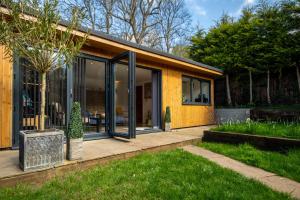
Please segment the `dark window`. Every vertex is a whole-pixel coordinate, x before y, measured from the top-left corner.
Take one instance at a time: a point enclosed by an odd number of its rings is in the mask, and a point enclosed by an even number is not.
[[[182,80],[182,91],[183,103],[190,103],[191,101],[191,79],[187,77],[183,77]]]
[[[24,58],[20,58],[20,82],[19,89],[21,90],[20,95],[20,112],[19,125],[21,130],[34,130],[39,128],[41,123],[45,124],[46,128],[54,128],[65,129],[66,125],[66,68],[65,66],[54,71],[49,72],[46,79],[47,83],[46,91],[46,95],[45,116],[46,114],[45,122],[41,122],[40,110],[41,102],[41,96],[40,89],[41,91],[40,75],[37,71],[33,69],[28,61]]]
[[[182,79],[182,100],[183,104],[199,104],[201,105],[206,104],[210,104],[210,81],[204,80],[197,78],[190,77],[186,76],[183,76]]]

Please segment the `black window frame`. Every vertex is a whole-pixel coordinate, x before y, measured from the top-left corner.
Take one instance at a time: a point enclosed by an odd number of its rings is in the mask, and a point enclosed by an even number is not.
[[[211,95],[211,80],[204,79],[186,75],[182,75],[182,81],[181,79],[182,89],[181,95],[182,97],[182,105],[192,105],[207,106],[211,106],[211,100],[212,102]],[[208,103],[198,102],[194,102],[192,101],[193,99],[192,88],[193,90],[192,83],[193,85],[193,80],[201,81],[200,82],[200,90],[202,95],[202,83],[205,82],[209,84],[209,101]],[[190,91],[189,93],[191,101],[190,102],[184,102],[183,95],[183,86],[184,88],[183,82],[183,78],[188,79],[190,79]]]

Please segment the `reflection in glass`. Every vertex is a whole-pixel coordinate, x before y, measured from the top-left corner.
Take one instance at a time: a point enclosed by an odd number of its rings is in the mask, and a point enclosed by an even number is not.
[[[82,118],[84,125],[84,129],[86,133],[105,132],[105,63],[88,59],[81,58],[77,58],[73,71],[73,81],[74,101],[77,101],[81,103]]]
[[[128,74],[128,67],[127,65],[119,64],[115,64],[115,72],[114,70],[115,76],[115,132],[120,133],[128,133],[128,122],[129,118],[128,107],[128,89],[129,85]]]
[[[182,80],[182,93],[183,103],[186,103],[191,102],[190,87],[191,84],[190,83],[191,79],[186,77],[183,77]]]
[[[210,85],[209,82],[204,81],[201,83],[202,93],[202,102],[205,103],[210,103],[210,87],[209,89]]]
[[[152,109],[153,99],[156,97],[153,97],[152,90],[153,86],[152,75],[152,70],[137,67],[136,70],[136,129],[137,131],[141,131],[154,128],[153,127],[153,121],[152,117],[153,113]]]
[[[192,102],[199,102],[200,104],[201,100],[201,90],[200,86],[201,86],[200,80],[196,79],[192,79]]]

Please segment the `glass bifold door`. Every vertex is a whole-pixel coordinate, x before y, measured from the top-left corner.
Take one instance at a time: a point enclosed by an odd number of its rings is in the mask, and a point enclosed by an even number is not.
[[[84,125],[85,138],[88,139],[98,138],[104,136],[116,136],[130,139],[136,137],[136,131],[141,132],[149,130],[158,129],[161,127],[161,94],[160,71],[140,67],[136,67],[136,60],[135,53],[129,51],[121,54],[111,59],[104,59],[82,54],[76,58],[71,68],[63,67],[51,72],[47,76],[46,103],[46,118],[45,122],[41,122],[40,111],[41,96],[40,91],[41,87],[39,74],[31,68],[29,63],[24,59],[15,59],[14,68],[14,127],[13,142],[14,146],[18,146],[19,131],[38,129],[41,123],[45,123],[45,128],[55,128],[66,130],[69,121],[71,108],[73,102],[79,102],[81,106],[82,121]]]
[[[131,52],[125,52],[110,60],[104,60],[82,56],[77,58],[75,64],[74,64],[72,80],[73,84],[72,92],[73,96],[72,102],[80,102],[82,110],[82,118],[84,125],[85,136],[88,138],[97,136],[106,135],[122,137],[130,139],[135,137],[135,96],[135,54]]]
[[[124,137],[129,139],[135,137],[135,65],[135,53],[131,52],[125,52],[109,60],[94,57],[82,54],[76,58],[72,68],[63,67],[49,73],[47,77],[46,100],[46,118],[45,122],[41,122],[40,117],[41,92],[40,76],[36,71],[32,69],[26,59],[22,58],[15,59],[14,68],[14,127],[13,142],[14,146],[18,146],[19,130],[31,130],[38,129],[41,123],[45,123],[45,128],[56,128],[66,130],[70,114],[72,103],[76,101],[80,103],[82,114],[82,120],[84,127],[85,137],[90,138],[109,135],[112,136]]]

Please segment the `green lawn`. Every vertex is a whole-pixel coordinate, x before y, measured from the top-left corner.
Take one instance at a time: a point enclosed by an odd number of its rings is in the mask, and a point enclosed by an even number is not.
[[[234,159],[239,160],[247,164],[258,167],[285,177],[296,180],[296,181],[300,182],[300,149],[296,150],[290,150],[284,154],[276,152],[266,151],[259,150],[252,146],[248,144],[234,145],[230,144],[214,143],[210,143],[206,142],[200,144],[200,146],[212,151],[225,155]]]
[[[93,169],[82,172],[76,172],[69,175],[64,178],[58,178],[49,182],[39,187],[32,187],[21,185],[15,188],[5,189],[0,190],[0,199],[26,199],[30,200],[35,199],[135,199],[139,200],[144,199],[240,199],[291,199],[286,194],[278,193],[263,185],[253,180],[250,180],[232,171],[222,168],[211,162],[205,159],[180,150],[176,150],[153,154],[144,154],[128,160],[117,161],[105,166],[100,166]]]
[[[211,129],[217,131],[232,132],[239,133],[252,134],[269,136],[282,137],[298,139],[300,139],[300,124],[298,123],[286,123],[264,122],[256,122],[251,121],[251,122],[230,123],[226,123],[218,126],[214,128]]]

